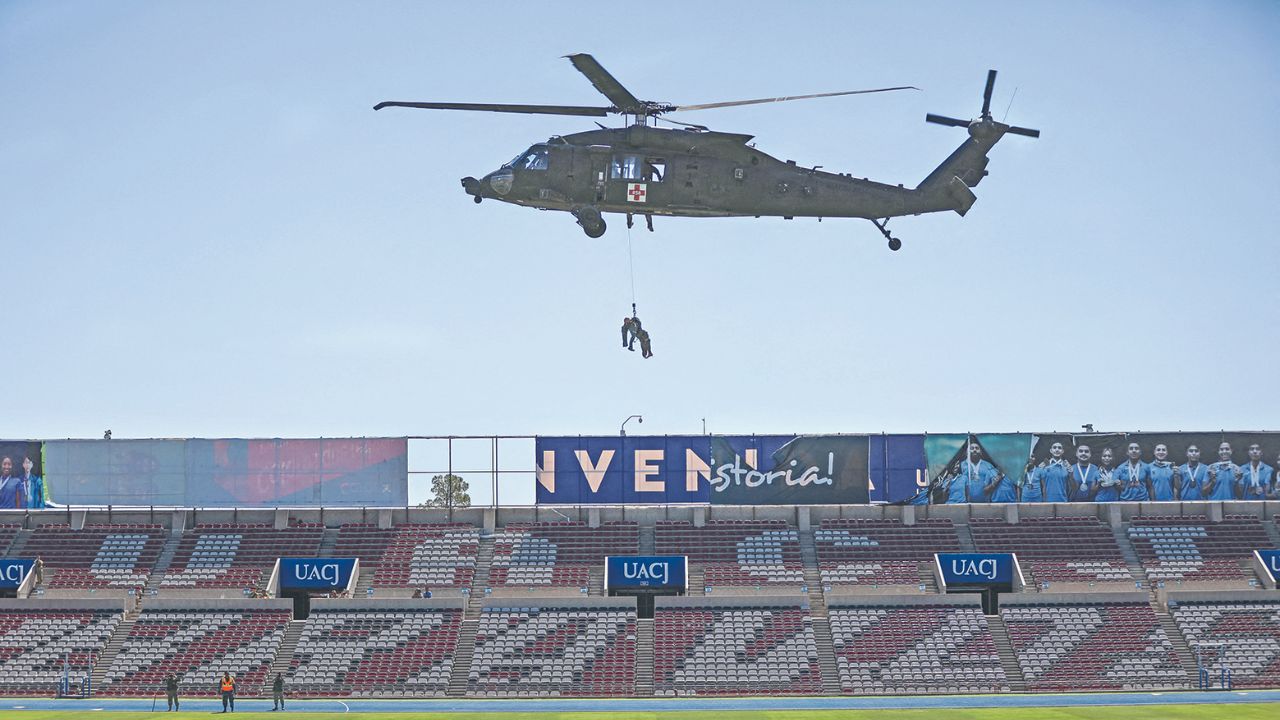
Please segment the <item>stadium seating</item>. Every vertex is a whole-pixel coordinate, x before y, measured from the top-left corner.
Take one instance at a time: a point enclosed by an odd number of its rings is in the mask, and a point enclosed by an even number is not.
[[[407,588],[424,589],[448,587],[470,588],[474,577],[480,537],[477,527],[465,524],[403,524],[385,530],[368,524],[347,524],[340,527],[334,553],[336,557],[360,557],[362,570],[373,570],[372,586],[376,588]]]
[[[1025,518],[1015,525],[992,519],[972,518],[969,526],[976,548],[982,552],[1016,553],[1027,583],[1037,587],[1043,584],[1114,582],[1133,583],[1127,564],[1110,528],[1093,517],[1051,517],[1047,518]]]
[[[82,678],[103,650],[123,615],[122,610],[67,610],[51,608],[41,609],[0,611],[0,695],[50,695],[54,693],[66,667],[74,678]]]
[[[1010,690],[989,626],[980,607],[921,606],[886,606],[834,607],[830,609],[830,623],[842,692],[847,694],[922,693],[993,693]]]
[[[138,617],[106,674],[101,694],[121,696],[154,694],[161,689],[164,677],[171,672],[179,678],[183,695],[212,696],[218,693],[217,683],[223,672],[231,672],[237,678],[237,695],[260,695],[265,677],[273,661],[291,616],[289,609],[264,607],[260,609],[202,609],[196,610],[146,609]]]
[[[602,567],[606,555],[637,555],[639,544],[639,526],[633,522],[608,523],[594,528],[580,522],[510,524],[494,535],[494,553],[489,579],[491,587],[514,586],[584,588],[588,586],[590,569]]]
[[[776,606],[764,602],[750,605],[700,604],[694,607],[657,607],[654,620],[654,688],[657,695],[810,695],[822,693],[822,683],[815,638],[808,610],[797,606]]]
[[[1127,533],[1140,558],[1149,581],[1153,583],[1179,584],[1190,582],[1210,582],[1246,585],[1253,575],[1241,568],[1241,563],[1248,560],[1255,549],[1270,547],[1271,543],[1259,519],[1254,516],[1227,516],[1222,522],[1210,522],[1203,516],[1179,517],[1142,516],[1133,518]]]
[[[961,546],[950,519],[928,519],[909,526],[897,520],[824,519],[814,534],[819,569],[825,585],[832,586],[880,585],[916,587],[920,584],[920,563],[932,563],[934,552],[957,552]]]
[[[277,558],[284,556],[316,557],[325,530],[322,525],[302,524],[276,530],[272,525],[223,523],[197,525],[194,529],[184,533],[168,570],[159,584],[161,590],[189,588],[248,588],[258,586],[271,570]]]
[[[39,525],[29,539],[23,551],[24,556],[43,558],[46,570],[45,588],[81,590],[104,588],[132,588],[144,586],[164,546],[166,531],[160,525],[136,524],[86,525],[83,530],[75,531],[65,524]]]
[[[482,610],[468,678],[468,695],[488,697],[525,696],[613,696],[634,694],[636,619],[634,608],[606,607],[576,607],[570,603],[561,606],[549,605],[522,607],[486,607]]]
[[[444,696],[448,686],[461,624],[461,609],[425,608],[421,609],[317,609],[309,617],[294,652],[287,680],[291,694],[302,697],[363,697],[402,696],[421,697]]]
[[[1077,691],[1166,689],[1187,688],[1190,679],[1148,602],[1097,602],[1070,604],[1003,604],[1000,611],[1029,691]]]
[[[805,583],[798,533],[783,520],[731,520],[709,522],[699,528],[687,522],[658,521],[655,530],[655,548],[659,555],[687,555],[692,567],[702,567],[705,586],[755,586],[763,584],[782,584],[800,586]]]
[[[1170,611],[1199,665],[1208,671],[1211,682],[1219,682],[1223,668],[1229,671],[1232,685],[1239,688],[1272,688],[1280,686],[1280,601],[1245,601],[1222,602],[1187,602],[1171,603]]]

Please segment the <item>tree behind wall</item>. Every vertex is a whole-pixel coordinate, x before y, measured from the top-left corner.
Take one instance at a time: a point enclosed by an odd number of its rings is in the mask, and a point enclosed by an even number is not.
[[[471,500],[468,492],[469,486],[468,482],[460,476],[452,474],[434,476],[431,481],[432,499],[425,504],[429,507],[446,508],[466,508],[470,506]]]

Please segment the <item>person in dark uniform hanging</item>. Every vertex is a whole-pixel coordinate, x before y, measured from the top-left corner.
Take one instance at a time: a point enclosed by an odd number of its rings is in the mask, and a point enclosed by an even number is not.
[[[622,339],[622,345],[629,350],[634,351],[633,345],[636,338],[636,321],[631,317],[625,317],[621,327]]]

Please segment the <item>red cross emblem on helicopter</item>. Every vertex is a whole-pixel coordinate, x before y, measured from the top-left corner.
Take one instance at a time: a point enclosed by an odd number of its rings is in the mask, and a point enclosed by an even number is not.
[[[646,202],[647,192],[646,185],[642,183],[630,183],[627,188],[627,202],[637,202],[642,203]]]

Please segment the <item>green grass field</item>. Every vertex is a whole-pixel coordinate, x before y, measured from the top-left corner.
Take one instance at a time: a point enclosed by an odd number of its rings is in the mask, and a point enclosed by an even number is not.
[[[1011,708],[886,710],[674,712],[522,713],[299,713],[243,712],[233,714],[236,720],[278,720],[285,715],[312,720],[405,720],[409,718],[426,718],[430,720],[1081,720],[1273,720],[1280,716],[1280,705],[1267,703],[1258,704],[1082,707],[1074,708]],[[69,711],[7,711],[6,716],[22,720],[76,720],[93,715],[82,710]],[[153,720],[162,716],[208,716],[209,712],[164,713],[114,712],[102,711],[113,720]]]

